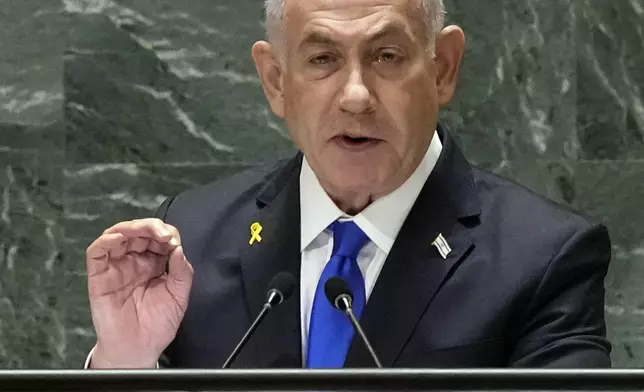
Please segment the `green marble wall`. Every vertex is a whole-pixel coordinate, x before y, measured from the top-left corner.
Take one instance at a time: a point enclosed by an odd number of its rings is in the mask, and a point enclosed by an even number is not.
[[[0,0],[0,324],[0,368],[68,368],[80,366],[94,339],[87,305],[84,257],[85,247],[106,227],[120,220],[150,215],[167,195],[228,175],[249,165],[293,151],[284,126],[269,113],[249,54],[252,43],[263,35],[261,0],[189,0]],[[616,367],[638,367],[644,364],[644,294],[639,289],[644,281],[644,72],[644,0],[447,0],[448,21],[463,26],[469,38],[458,98],[441,115],[457,134],[471,161],[515,179],[537,191],[595,216],[608,224],[613,240],[614,259],[609,277],[606,309]]]

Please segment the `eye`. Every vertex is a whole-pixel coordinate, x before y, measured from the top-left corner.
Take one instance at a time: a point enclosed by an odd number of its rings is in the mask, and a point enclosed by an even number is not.
[[[318,52],[308,57],[304,57],[305,61],[303,69],[305,74],[305,77],[310,80],[321,80],[333,74],[341,66],[342,58],[332,52]]]
[[[326,54],[322,54],[314,56],[309,60],[309,63],[313,65],[325,65],[333,63],[335,59],[332,55],[328,54],[324,53]]]
[[[395,51],[390,49],[381,50],[376,53],[375,60],[378,63],[389,64],[393,64],[398,62],[402,59],[402,55]]]
[[[372,57],[372,66],[376,73],[381,77],[390,80],[394,80],[402,78],[409,70],[410,61],[403,50],[388,46],[377,50]]]

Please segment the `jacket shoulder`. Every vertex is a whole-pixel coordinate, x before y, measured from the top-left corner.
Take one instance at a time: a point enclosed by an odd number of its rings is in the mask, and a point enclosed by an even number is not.
[[[513,238],[521,237],[543,241],[561,242],[562,237],[567,239],[577,232],[601,226],[598,221],[584,213],[573,208],[545,197],[512,180],[479,168],[473,168],[475,186],[481,203],[481,222],[494,222],[498,233]]]
[[[156,216],[170,223],[177,220],[213,218],[225,211],[229,213],[236,209],[254,202],[266,184],[288,163],[289,158],[248,167],[231,176],[189,189],[167,199],[159,209]]]

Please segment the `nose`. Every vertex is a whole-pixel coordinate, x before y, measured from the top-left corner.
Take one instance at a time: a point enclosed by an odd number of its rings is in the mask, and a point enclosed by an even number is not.
[[[373,110],[373,99],[370,91],[364,82],[364,78],[360,67],[354,67],[350,72],[345,86],[344,87],[340,101],[340,106],[341,110],[354,114],[362,114]]]

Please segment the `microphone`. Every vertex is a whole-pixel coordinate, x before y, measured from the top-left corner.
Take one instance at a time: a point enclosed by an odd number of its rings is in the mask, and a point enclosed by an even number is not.
[[[233,362],[266,315],[271,309],[287,300],[293,293],[296,285],[296,281],[293,275],[287,272],[280,272],[271,279],[268,286],[268,290],[266,296],[266,300],[261,311],[223,365],[222,369],[229,368],[232,362]]]
[[[366,346],[375,363],[378,368],[382,368],[381,362],[375,352],[354,313],[352,307],[353,293],[348,284],[345,280],[336,276],[328,279],[325,285],[325,293],[330,303],[337,309],[345,313],[349,318],[355,329],[358,333]]]

